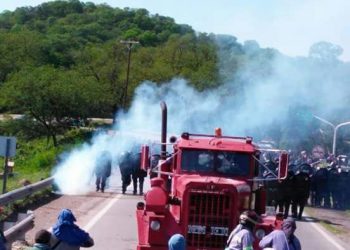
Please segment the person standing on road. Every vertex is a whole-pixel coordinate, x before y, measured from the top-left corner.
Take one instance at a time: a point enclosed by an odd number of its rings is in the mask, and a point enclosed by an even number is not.
[[[143,193],[144,180],[147,176],[147,172],[145,170],[141,169],[141,152],[137,153],[134,153],[132,156],[131,162],[132,168],[132,172],[133,190],[133,194],[136,195],[137,193],[137,188],[138,190],[137,184],[139,184],[139,195],[142,195]]]
[[[106,184],[107,179],[111,174],[112,157],[108,151],[103,151],[99,158],[98,159],[95,165],[96,185],[96,191],[102,190],[100,191],[103,192],[104,192]]]
[[[127,151],[125,152],[123,152],[120,158],[120,162],[119,165],[122,181],[122,193],[125,194],[128,186],[131,184],[131,178],[132,172],[131,159],[132,161],[131,155],[132,157],[131,152]]]
[[[240,215],[239,219],[239,223],[236,227],[231,233],[228,239],[227,244],[225,250],[253,250],[253,244],[254,238],[253,233],[255,226],[258,222],[259,217],[258,216],[254,211],[245,211]]]
[[[295,220],[291,218],[288,218],[282,222],[282,230],[277,229],[273,231],[269,234],[262,238],[262,239],[259,243],[259,247],[264,249],[269,248],[271,248],[275,250],[301,250],[301,245],[299,240],[294,234],[294,233],[296,229],[296,225]]]
[[[58,215],[58,219],[55,225],[53,226],[52,230],[51,245],[53,249],[58,250],[77,250],[81,247],[91,247],[94,245],[94,241],[87,232],[86,232],[74,223],[76,219],[70,209],[62,209]]]

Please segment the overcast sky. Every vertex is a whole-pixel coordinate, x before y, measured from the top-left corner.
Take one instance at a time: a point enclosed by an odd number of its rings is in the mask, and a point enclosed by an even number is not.
[[[350,61],[350,0],[216,0],[107,0],[103,1],[97,0],[90,0],[96,4],[105,3],[113,7],[145,8],[152,14],[158,14],[172,17],[178,23],[191,25],[196,31],[219,34],[229,34],[237,37],[239,42],[247,40],[255,40],[263,47],[272,47],[290,56],[307,56],[310,46],[314,43],[321,41],[327,41],[341,46],[344,50],[341,60]],[[7,10],[13,10],[17,7],[26,6],[34,6],[47,1],[37,0],[0,0],[0,11]]]

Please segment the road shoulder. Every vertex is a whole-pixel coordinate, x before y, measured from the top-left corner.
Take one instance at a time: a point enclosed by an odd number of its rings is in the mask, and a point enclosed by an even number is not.
[[[348,211],[337,210],[324,208],[306,207],[305,211],[309,217],[305,217],[306,221],[308,219],[313,221],[315,223],[320,226],[326,231],[335,237],[341,244],[346,246],[350,246],[350,212]]]

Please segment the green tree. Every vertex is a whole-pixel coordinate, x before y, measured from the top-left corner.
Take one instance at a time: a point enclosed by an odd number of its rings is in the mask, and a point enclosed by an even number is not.
[[[343,49],[338,45],[333,44],[328,42],[323,41],[313,44],[310,48],[309,53],[309,57],[315,59],[325,62],[327,62],[331,63],[338,60],[338,57],[343,53]]]
[[[93,78],[96,84],[103,86],[106,92],[105,99],[108,98],[108,107],[105,107],[105,112],[99,115],[111,117],[123,106],[126,68],[126,57],[125,46],[117,42],[111,43],[101,46],[88,46],[83,50],[76,54],[76,67],[73,69],[79,72],[79,74],[89,78]]]
[[[0,82],[3,82],[7,80],[7,77],[11,72],[18,71],[21,67],[29,65],[42,65],[44,58],[44,54],[40,46],[44,38],[37,32],[30,31],[26,29],[20,29],[15,31],[7,33],[0,33],[0,41],[1,39],[0,48]]]
[[[47,138],[53,140],[54,145],[57,145],[57,134],[65,130],[69,129],[69,123],[72,119],[79,118],[86,118],[92,112],[97,112],[97,110],[103,110],[106,105],[105,90],[102,86],[97,84],[93,78],[83,77],[74,71],[67,71],[58,69],[48,66],[23,69],[17,73],[13,74],[11,78],[4,85],[1,89],[1,97],[3,100],[3,105],[5,105],[13,111],[24,113],[36,121],[46,132]]]

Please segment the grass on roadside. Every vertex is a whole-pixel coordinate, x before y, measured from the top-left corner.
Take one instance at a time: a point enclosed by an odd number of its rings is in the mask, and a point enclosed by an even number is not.
[[[305,212],[310,216],[320,223],[326,230],[336,235],[338,235],[346,233],[345,229],[340,225],[337,225],[333,224],[329,221],[319,217],[315,211],[311,208],[309,207],[305,207]],[[349,215],[350,217],[350,213],[348,213]]]
[[[57,156],[63,152],[68,151],[73,147],[78,146],[83,140],[84,142],[85,131],[73,130],[68,132],[60,139],[61,143],[58,147],[54,147],[52,143],[48,143],[46,138],[39,138],[34,140],[26,141],[22,140],[19,138],[17,143],[18,147],[16,151],[16,156],[10,160],[14,161],[15,165],[13,169],[13,174],[8,176],[6,190],[9,191],[21,187],[23,180],[27,180],[31,183],[37,182],[50,176],[53,168],[57,163]],[[4,166],[4,158],[0,158],[0,165]],[[3,184],[3,179],[1,177],[0,183],[2,189]]]
[[[330,224],[330,222],[322,220],[321,219],[320,223],[325,229],[334,234],[337,235],[345,233],[345,231],[338,226],[333,226],[335,225]]]

